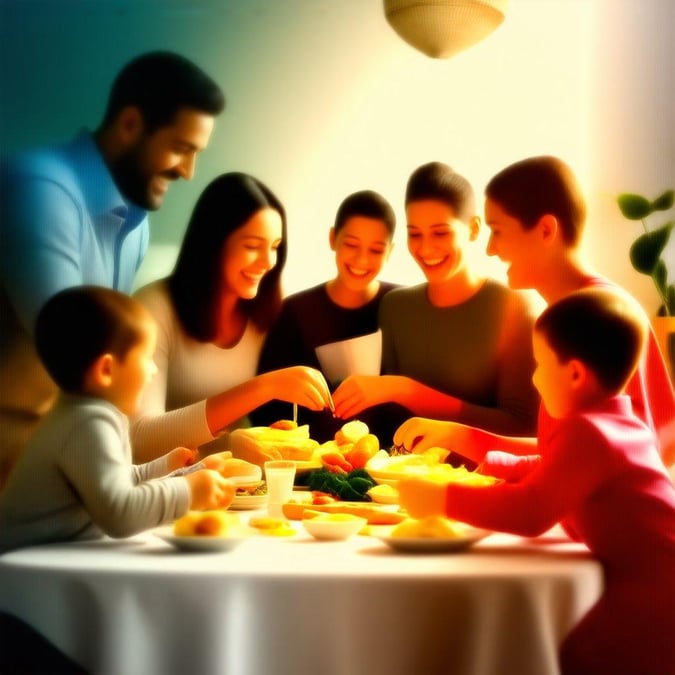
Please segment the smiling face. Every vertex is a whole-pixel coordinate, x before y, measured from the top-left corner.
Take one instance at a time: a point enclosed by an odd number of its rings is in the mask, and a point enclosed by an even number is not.
[[[406,207],[408,249],[430,284],[444,283],[466,268],[466,248],[473,237],[477,227],[457,219],[454,211],[450,206],[442,202],[433,200],[411,201]]]
[[[184,108],[179,110],[171,124],[163,126],[148,134],[144,133],[141,119],[135,122],[131,114],[127,131],[134,139],[127,148],[111,165],[111,171],[122,194],[133,203],[147,210],[155,210],[159,208],[171,181],[181,178],[189,181],[193,175],[197,154],[207,146],[214,124],[214,117],[191,109]]]
[[[346,220],[337,233],[332,228],[330,236],[331,249],[335,252],[338,283],[353,292],[361,292],[366,290],[376,279],[389,256],[392,247],[390,234],[384,223],[380,220],[362,216],[352,216]]]
[[[485,203],[485,222],[491,232],[487,246],[487,255],[495,255],[502,261],[508,264],[507,274],[510,287],[516,289],[538,288],[538,263],[542,258],[542,251],[540,247],[541,238],[537,226],[530,229],[525,229],[519,220],[511,216],[496,202],[488,198]]]
[[[259,210],[239,228],[228,237],[223,249],[223,282],[224,292],[232,294],[241,299],[253,299],[257,294],[260,283],[265,274],[275,266],[277,261],[277,251],[282,242],[282,218],[278,211],[269,208]]]

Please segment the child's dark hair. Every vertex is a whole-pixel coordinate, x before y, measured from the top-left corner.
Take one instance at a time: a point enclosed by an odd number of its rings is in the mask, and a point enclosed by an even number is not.
[[[440,201],[452,208],[457,218],[466,223],[476,215],[474,194],[472,186],[467,179],[455,172],[449,165],[439,162],[431,162],[417,168],[411,175],[408,180],[405,197],[405,205],[417,201],[429,200]]]
[[[597,289],[584,289],[568,296],[548,307],[537,319],[534,329],[542,335],[561,363],[566,363],[572,359],[578,359],[593,372],[602,386],[611,393],[619,393],[635,371],[642,351],[646,336],[646,322],[634,300],[616,292]]]
[[[356,216],[361,216],[382,221],[389,234],[390,239],[394,236],[396,220],[394,210],[388,201],[377,192],[370,190],[363,190],[347,196],[338,207],[334,227],[335,235],[339,232],[349,219]]]
[[[130,349],[140,342],[146,333],[151,316],[140,303],[127,295],[111,289],[95,286],[78,286],[63,290],[50,298],[38,314],[35,330],[35,341],[38,354],[51,377],[62,390],[72,393],[81,393],[87,371],[100,356],[109,353],[120,359],[124,359]]]
[[[495,202],[508,214],[519,221],[526,230],[534,228],[543,215],[552,215],[558,220],[564,241],[568,244],[575,245],[579,242],[585,222],[586,214],[586,203],[578,182],[570,167],[556,156],[536,156],[519,161],[508,166],[495,175],[488,183],[485,190],[486,197]]]

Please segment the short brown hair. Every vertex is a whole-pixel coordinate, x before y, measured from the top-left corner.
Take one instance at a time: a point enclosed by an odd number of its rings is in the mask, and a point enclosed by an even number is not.
[[[539,316],[533,328],[543,336],[562,364],[576,358],[586,365],[596,376],[604,388],[612,393],[620,393],[636,369],[645,341],[647,332],[646,321],[636,302],[620,292],[590,288],[575,292],[550,306]]]
[[[336,234],[341,230],[350,218],[358,216],[379,220],[383,223],[391,239],[394,235],[396,222],[395,214],[389,202],[380,194],[371,190],[365,190],[349,194],[341,203],[337,211],[334,226],[334,230]]]
[[[508,214],[519,221],[524,229],[533,229],[543,215],[553,215],[558,220],[564,241],[570,245],[576,245],[579,241],[585,224],[586,214],[586,203],[578,182],[570,167],[557,157],[549,156],[539,156],[525,159],[508,166],[494,176],[488,183],[485,190],[486,197],[495,202]]]
[[[35,339],[37,351],[47,371],[61,389],[71,393],[80,393],[88,370],[100,356],[109,353],[123,360],[130,349],[139,343],[145,334],[147,323],[153,319],[148,311],[136,300],[118,291],[98,286],[78,286],[66,289],[51,297],[39,312],[35,329]]]
[[[406,187],[405,202],[406,207],[410,202],[429,200],[438,201],[452,208],[457,218],[467,224],[476,214],[474,193],[472,186],[466,178],[456,172],[447,164],[440,162],[431,162],[417,168],[410,176]]]

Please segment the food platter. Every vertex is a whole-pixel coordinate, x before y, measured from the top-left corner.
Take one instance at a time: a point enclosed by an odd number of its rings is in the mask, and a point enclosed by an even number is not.
[[[268,498],[268,494],[240,494],[235,496],[229,507],[230,510],[249,510],[262,508],[267,505]]]
[[[152,534],[169,543],[179,550],[193,552],[224,552],[232,550],[245,541],[248,537],[239,533],[235,536],[178,536],[174,534],[173,526],[163,526],[153,530]]]
[[[377,536],[375,537],[396,551],[410,553],[437,553],[456,552],[465,550],[478,541],[489,535],[491,531],[471,528],[467,530],[465,535],[449,538],[413,537]]]
[[[356,502],[338,501],[327,504],[316,505],[307,500],[301,501],[289,501],[282,505],[284,516],[290,520],[303,520],[305,510],[324,513],[345,513],[365,518],[369,524],[382,525],[394,525],[399,523],[407,517],[398,511],[396,507],[392,507],[366,502]]]

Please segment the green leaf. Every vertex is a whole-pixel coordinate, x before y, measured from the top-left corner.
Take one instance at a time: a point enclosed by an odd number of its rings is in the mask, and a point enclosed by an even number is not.
[[[666,297],[666,303],[661,305],[657,312],[657,316],[668,316],[675,317],[675,285],[670,285],[667,290]],[[673,363],[675,363],[675,353],[673,356]],[[675,343],[675,337],[671,336],[671,337]]]
[[[622,193],[617,198],[617,202],[623,216],[630,220],[640,220],[648,216],[652,213],[652,204],[644,197],[636,194],[628,193]]]
[[[670,233],[674,226],[674,222],[670,222],[665,225],[651,232],[643,234],[635,240],[631,247],[629,252],[631,263],[636,270],[644,274],[652,275],[659,260],[660,256],[668,241]]]
[[[669,209],[673,206],[674,200],[674,190],[668,190],[658,197],[651,203],[651,207],[652,211],[664,211]]]
[[[667,291],[667,275],[668,273],[665,262],[661,259],[659,259],[656,264],[653,270],[652,277],[659,292],[662,297],[666,297]]]
[[[667,313],[671,316],[675,316],[675,284],[669,286],[667,290]]]

